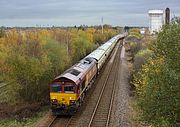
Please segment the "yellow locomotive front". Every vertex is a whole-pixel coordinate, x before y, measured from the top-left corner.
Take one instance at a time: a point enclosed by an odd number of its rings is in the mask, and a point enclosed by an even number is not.
[[[57,115],[66,114],[72,114],[77,111],[77,109],[79,106],[79,102],[77,101],[79,96],[79,95],[78,91],[79,93],[78,87],[75,83],[71,82],[53,82],[50,86],[50,94],[51,108],[53,113]]]

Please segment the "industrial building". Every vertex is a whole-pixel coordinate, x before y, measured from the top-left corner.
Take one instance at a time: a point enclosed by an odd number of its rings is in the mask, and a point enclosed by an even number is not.
[[[149,25],[149,30],[152,35],[154,33],[160,31],[161,28],[163,24],[163,10],[149,10],[149,12],[148,12],[150,20]]]

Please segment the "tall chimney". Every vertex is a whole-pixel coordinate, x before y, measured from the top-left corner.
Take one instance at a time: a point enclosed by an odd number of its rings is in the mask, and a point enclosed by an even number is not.
[[[165,13],[165,24],[169,24],[170,22],[170,9],[168,8],[166,8]]]

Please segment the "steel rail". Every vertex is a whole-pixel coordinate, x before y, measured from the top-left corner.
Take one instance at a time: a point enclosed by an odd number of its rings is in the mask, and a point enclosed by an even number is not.
[[[56,115],[49,124],[48,127],[51,127],[53,124],[57,117]]]
[[[63,118],[58,118],[56,115],[49,124],[48,127],[53,127],[55,123],[55,125],[58,123],[54,122],[57,120],[57,121],[67,119],[67,123],[63,125],[66,127],[68,126],[72,117],[72,115],[70,118],[66,118],[62,117]],[[58,119],[59,119],[60,120],[58,120]]]
[[[100,94],[98,98],[98,100],[94,109],[93,113],[89,122],[88,127],[91,127],[91,125],[93,121],[95,115],[98,107],[100,103],[100,101],[104,92],[104,90],[107,84],[107,82],[110,76],[110,72],[111,73],[113,69],[113,65],[115,64],[115,61],[108,72],[108,76],[107,76],[103,85],[103,87]],[[109,116],[111,111],[110,112],[109,110],[108,115],[108,121],[106,123],[106,127],[108,125],[110,116]],[[113,91],[116,91],[114,89],[116,88],[113,86]],[[114,102],[113,101],[112,97],[111,99],[111,103]],[[113,85],[115,85],[114,81],[115,82],[114,80]],[[112,104],[111,104],[109,105],[112,106]],[[111,93],[114,94],[114,92]],[[111,107],[110,108],[110,110],[111,110]],[[116,51],[115,53],[117,53]]]
[[[119,75],[116,75],[113,83],[113,90],[111,98],[110,106],[108,114],[107,122],[106,123],[106,127],[110,126],[109,125],[111,113],[114,99],[116,87],[115,83],[116,85],[117,81],[117,76]],[[120,63],[119,60],[118,61],[117,65]],[[120,47],[122,47],[121,45]],[[118,69],[119,71],[119,68]]]
[[[72,119],[72,115],[71,117],[65,126],[66,127],[68,127],[70,124]]]

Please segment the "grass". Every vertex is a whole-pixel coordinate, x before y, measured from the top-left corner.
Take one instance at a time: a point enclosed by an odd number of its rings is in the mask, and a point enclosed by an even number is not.
[[[43,116],[48,112],[49,108],[48,106],[44,107],[38,112],[36,113],[31,117],[29,118],[24,118],[20,120],[22,121],[18,120],[16,119],[18,118],[12,117],[2,119],[1,117],[0,122],[0,127],[34,127],[39,119]]]

